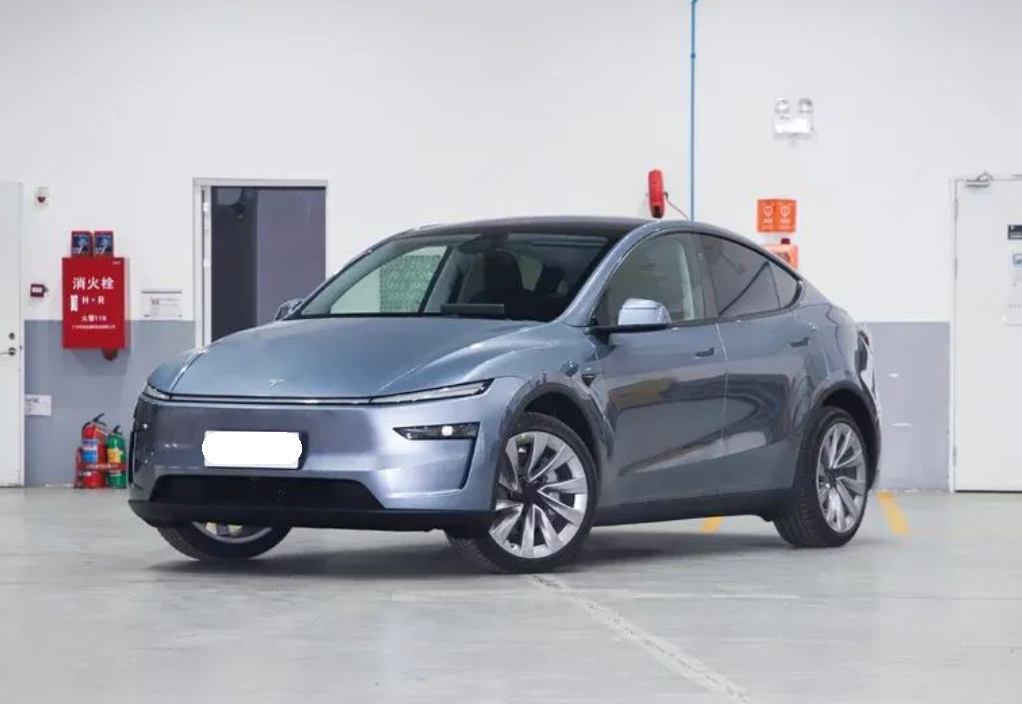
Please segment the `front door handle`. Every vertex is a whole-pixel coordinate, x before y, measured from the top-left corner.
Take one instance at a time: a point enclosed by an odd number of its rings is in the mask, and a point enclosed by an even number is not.
[[[715,355],[715,347],[712,346],[707,349],[695,352],[694,356],[698,358],[702,358],[711,357]]]
[[[792,341],[789,343],[792,348],[798,348],[808,346],[810,339],[808,336]]]
[[[15,356],[16,354],[16,348],[12,347],[11,347],[5,352],[9,356]]]

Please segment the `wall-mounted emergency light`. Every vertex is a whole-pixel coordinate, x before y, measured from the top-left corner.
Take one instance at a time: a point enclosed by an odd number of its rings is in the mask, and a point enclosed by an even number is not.
[[[800,98],[793,110],[791,103],[784,97],[775,100],[774,107],[774,132],[776,137],[799,138],[811,138],[815,133],[814,123],[815,107],[813,101],[808,98]]]

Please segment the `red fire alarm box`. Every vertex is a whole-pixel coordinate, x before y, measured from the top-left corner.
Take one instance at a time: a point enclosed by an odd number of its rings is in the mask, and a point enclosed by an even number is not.
[[[69,257],[62,260],[63,347],[69,349],[100,349],[107,352],[128,348],[127,317],[127,260],[120,257]]]

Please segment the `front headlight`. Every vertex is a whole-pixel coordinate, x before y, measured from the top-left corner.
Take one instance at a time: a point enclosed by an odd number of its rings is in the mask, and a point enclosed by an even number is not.
[[[449,386],[419,391],[371,398],[370,404],[387,404],[410,403],[429,401],[453,399],[478,395],[483,393],[489,386],[490,381],[483,381]]]
[[[407,439],[412,440],[435,440],[458,439],[474,439],[478,432],[479,423],[456,423],[451,424],[405,427],[395,428],[395,431]]]
[[[150,398],[163,401],[170,400],[171,396],[159,390],[147,383],[144,388],[143,395]]]

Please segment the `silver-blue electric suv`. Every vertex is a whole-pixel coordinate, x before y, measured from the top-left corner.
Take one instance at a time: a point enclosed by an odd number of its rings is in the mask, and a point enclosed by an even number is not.
[[[152,374],[136,408],[130,460],[130,507],[180,552],[198,559],[249,558],[270,550],[294,527],[445,531],[458,553],[489,570],[512,572],[552,570],[577,556],[593,526],[749,513],[773,522],[782,538],[796,547],[839,547],[857,533],[877,471],[880,441],[870,335],[781,260],[737,235],[700,223],[601,218],[529,218],[419,228],[391,237],[364,252],[305,299],[283,304],[275,322],[226,337],[163,365]]]

